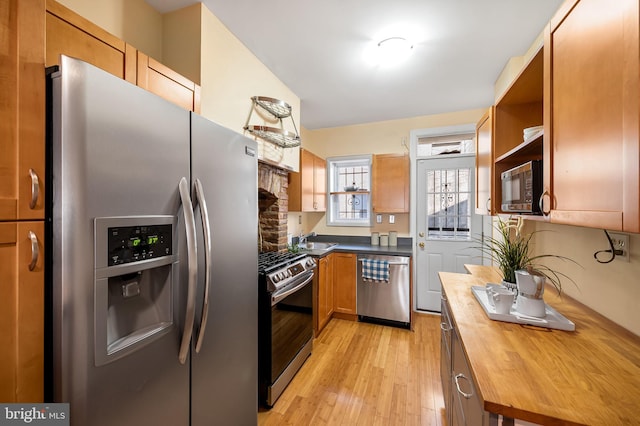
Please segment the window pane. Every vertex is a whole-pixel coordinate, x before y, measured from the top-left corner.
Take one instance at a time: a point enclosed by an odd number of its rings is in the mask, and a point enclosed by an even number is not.
[[[470,192],[470,183],[469,179],[470,173],[470,169],[461,169],[458,171],[459,177],[459,189],[458,187],[459,192]]]
[[[457,215],[469,215],[470,213],[470,208],[469,195],[471,194],[465,193],[460,193],[459,195],[458,193],[459,201],[457,205],[458,209]]]
[[[327,220],[327,225],[348,226],[370,226],[371,197],[369,192],[371,188],[371,156],[354,156],[336,157],[327,159],[328,171],[328,192],[330,193]],[[358,192],[353,192],[352,186],[357,187]]]
[[[471,208],[470,202],[471,196],[470,192],[471,188],[470,176],[471,170],[467,169],[448,169],[427,171],[428,181],[427,197],[428,231],[429,238],[447,238],[468,239],[470,235],[469,226],[470,222]]]

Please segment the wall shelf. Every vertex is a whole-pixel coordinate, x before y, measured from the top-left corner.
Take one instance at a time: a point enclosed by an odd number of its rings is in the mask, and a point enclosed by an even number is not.
[[[262,96],[252,96],[252,105],[244,127],[244,130],[255,136],[271,143],[281,148],[293,148],[301,145],[301,141],[291,112],[293,108],[287,103],[278,99]],[[276,128],[259,125],[249,125],[252,114],[257,105],[263,110],[266,111],[279,121],[281,128]],[[284,130],[282,119],[289,117],[291,119],[295,133]]]
[[[495,163],[505,163],[520,162],[520,159],[537,160],[543,158],[543,138],[544,132],[541,130],[522,142],[522,143],[513,148],[504,154],[495,159]]]

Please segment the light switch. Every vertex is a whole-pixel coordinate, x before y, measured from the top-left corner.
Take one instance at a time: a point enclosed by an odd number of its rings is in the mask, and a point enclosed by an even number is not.
[[[382,216],[381,214],[377,214],[376,217],[376,222],[378,223],[382,223]]]
[[[394,224],[395,222],[395,215],[389,215],[389,222],[390,224]]]

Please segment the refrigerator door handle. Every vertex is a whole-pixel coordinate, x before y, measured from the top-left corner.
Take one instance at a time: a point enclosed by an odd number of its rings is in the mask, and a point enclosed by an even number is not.
[[[195,304],[197,280],[197,256],[196,233],[195,221],[193,209],[190,197],[190,191],[187,179],[184,177],[180,180],[179,187],[179,191],[181,200],[183,207],[183,212],[185,221],[187,248],[188,274],[188,288],[187,303],[184,327],[179,352],[179,360],[181,364],[185,363],[189,352],[195,315]]]
[[[199,353],[202,346],[205,330],[207,324],[209,304],[209,299],[211,279],[211,236],[209,216],[203,189],[200,179],[195,178],[195,192],[197,201],[200,206],[204,239],[205,255],[205,285],[202,309],[202,314],[198,334],[196,340],[195,349],[196,353]]]

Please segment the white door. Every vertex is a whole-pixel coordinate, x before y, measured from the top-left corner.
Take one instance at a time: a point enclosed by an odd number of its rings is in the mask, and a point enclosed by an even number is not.
[[[475,160],[473,155],[460,155],[436,157],[418,160],[417,171],[417,190],[416,241],[418,245],[416,251],[416,306],[417,310],[440,311],[441,288],[438,271],[465,273],[464,264],[482,264],[481,251],[475,248],[479,245],[471,239],[482,235],[482,217],[474,213],[475,198],[474,181]]]

